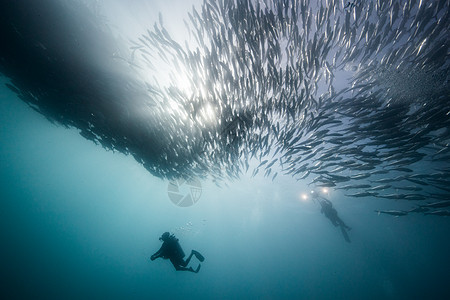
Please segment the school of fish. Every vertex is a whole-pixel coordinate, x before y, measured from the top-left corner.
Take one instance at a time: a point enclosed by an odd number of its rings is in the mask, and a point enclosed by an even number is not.
[[[115,55],[129,70],[129,76],[122,81],[127,86],[118,93],[104,92],[100,94],[119,98],[108,105],[87,104],[79,114],[68,113],[66,107],[45,103],[37,92],[33,93],[1,63],[1,71],[12,79],[9,87],[20,95],[23,100],[53,121],[79,128],[83,136],[105,147],[131,155],[155,176],[166,178],[210,178],[218,184],[225,180],[238,178],[245,172],[260,174],[275,180],[279,173],[288,174],[311,185],[344,190],[347,196],[356,198],[377,197],[386,199],[443,203],[450,207],[450,138],[449,33],[450,25],[450,0],[356,0],[352,1],[326,0],[205,0],[201,6],[186,14],[185,24],[188,35],[185,41],[175,41],[164,26],[163,15],[156,24]],[[401,211],[376,211],[399,216],[409,213]],[[434,206],[426,206],[417,206],[416,212],[425,212]],[[252,160],[258,160],[256,169],[249,166]],[[108,118],[108,111],[114,111],[114,118]]]

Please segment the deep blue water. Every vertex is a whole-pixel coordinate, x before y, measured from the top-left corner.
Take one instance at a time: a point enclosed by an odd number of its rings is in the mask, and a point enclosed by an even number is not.
[[[168,191],[169,181],[154,177],[130,155],[109,151],[80,135],[80,130],[54,124],[35,111],[4,85],[10,80],[0,77],[0,276],[2,299],[447,299],[450,292],[450,218],[411,213],[403,217],[376,214],[374,210],[408,210],[436,199],[420,201],[393,200],[368,197],[354,198],[345,196],[343,191],[330,189],[328,195],[339,215],[352,229],[349,234],[352,243],[347,243],[340,232],[321,212],[318,204],[310,200],[302,200],[301,195],[311,191],[308,181],[296,181],[290,176],[279,175],[274,181],[260,173],[252,178],[252,170],[261,162],[253,161],[248,173],[219,187],[209,180],[201,181],[202,189],[199,201],[191,207],[178,207],[170,201]],[[95,17],[105,15],[105,28],[111,27],[113,36],[119,41],[124,37],[135,40],[157,21],[161,11],[165,26],[177,41],[185,39],[182,20],[193,4],[199,5],[200,1],[150,1],[132,0],[125,6],[120,0],[89,5]],[[165,230],[177,235],[186,255],[194,248],[206,257],[199,273],[177,272],[168,260],[159,259],[153,262],[148,258],[162,246],[158,239]],[[70,44],[61,46],[67,57],[77,53],[77,59],[96,70],[117,71],[107,44],[79,46],[61,29],[56,31]],[[432,106],[425,96],[434,86],[416,86],[422,79],[420,74],[398,89],[403,92],[413,86],[419,104]],[[423,160],[411,167],[415,173],[431,174],[440,167],[448,169],[448,156],[443,155],[442,167],[438,161]],[[37,101],[45,100],[52,90],[38,87],[17,75],[16,83],[27,82],[21,87],[28,91],[42,92]],[[106,96],[121,77],[99,78],[96,88],[106,86]],[[344,69],[336,73],[335,87],[348,86],[350,78]],[[429,134],[441,134],[438,145],[426,151],[449,147],[442,128]],[[74,96],[70,83],[61,80],[59,95]],[[70,2],[74,12],[74,21],[87,11]],[[438,115],[432,114],[429,120],[419,120],[416,130],[429,125]],[[423,189],[421,195],[439,192],[445,198],[445,189]],[[46,52],[45,45],[34,45],[27,50]],[[86,88],[83,92],[95,99],[95,92],[103,93]],[[100,17],[91,25],[94,30],[102,23]],[[199,262],[194,258],[191,264],[195,269]],[[84,83],[83,78],[76,78],[76,84]],[[74,32],[85,34],[82,26]],[[28,74],[27,65],[22,63],[23,71]],[[449,101],[443,91],[441,101]],[[273,172],[283,173],[274,165]],[[53,27],[44,22],[43,29]],[[53,81],[53,73],[45,74]],[[449,2],[442,1],[445,10]],[[100,53],[103,57],[88,56]],[[94,21],[88,17],[79,19]]]
[[[0,89],[0,199],[0,237],[2,241],[0,249],[2,293],[8,299],[262,299],[445,299],[450,291],[448,272],[450,268],[450,218],[416,215],[397,218],[373,213],[374,209],[409,209],[413,204],[371,198],[351,199],[334,190],[329,195],[343,220],[353,228],[350,232],[352,243],[346,243],[338,230],[321,214],[318,205],[309,201],[301,201],[299,195],[308,188],[287,177],[280,176],[273,182],[262,177],[250,178],[249,174],[221,189],[209,182],[202,182],[203,190],[199,202],[188,208],[176,207],[168,198],[166,181],[153,177],[131,158],[118,153],[108,152],[81,137],[76,129],[67,129],[54,125],[28,107],[6,88]],[[150,263],[149,256],[161,247],[158,238],[165,231],[176,233],[186,253],[195,248],[207,257],[199,274],[176,272],[169,262],[160,259]],[[194,258],[192,264],[195,268],[198,262]]]

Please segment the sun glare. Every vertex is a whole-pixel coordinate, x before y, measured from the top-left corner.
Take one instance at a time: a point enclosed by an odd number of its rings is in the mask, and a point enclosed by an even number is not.
[[[210,104],[208,103],[202,108],[201,113],[202,118],[204,121],[209,123],[215,120],[216,118],[216,114],[214,110]]]

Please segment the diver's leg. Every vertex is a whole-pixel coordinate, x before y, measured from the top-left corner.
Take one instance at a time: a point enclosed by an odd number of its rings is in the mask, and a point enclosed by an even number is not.
[[[173,265],[177,271],[189,271],[193,272],[194,270],[191,268],[187,268],[186,265],[187,265],[183,260],[173,259],[171,258],[170,260]]]
[[[195,270],[191,267],[186,267],[187,263],[183,261],[183,264],[181,261],[173,259],[170,259],[171,262],[177,271],[187,271],[191,272],[198,273],[200,269],[200,265],[198,266],[196,270]],[[193,256],[191,255],[190,255],[189,259]]]
[[[350,239],[347,232],[345,228],[341,225],[340,228],[344,238],[348,243],[351,243]]]
[[[342,219],[338,218],[339,225],[343,227],[348,230],[351,230],[351,227],[347,226]]]
[[[196,270],[195,270],[191,267],[189,267],[189,268],[178,265],[174,265],[176,270],[179,271],[187,271],[197,273],[199,272],[201,266],[200,263]]]
[[[186,268],[188,267],[177,266],[175,267],[177,271],[187,271],[194,272],[196,273],[193,269],[192,267]]]
[[[345,227],[347,230],[351,230],[351,227],[350,227],[343,222],[342,222]]]
[[[187,266],[189,263],[191,259],[194,254],[194,250],[192,250],[190,255],[189,256],[186,260],[186,261],[183,262],[183,266]]]
[[[192,267],[187,268],[185,267],[179,266],[175,266],[175,269],[178,271],[185,271],[194,272],[194,268],[193,270]]]
[[[329,219],[331,222],[335,227],[339,226],[339,224],[335,217],[333,216],[329,216]]]
[[[188,267],[180,267],[176,270],[181,271],[189,271],[191,272],[198,273],[201,267],[200,263],[195,271],[192,267],[186,268]]]

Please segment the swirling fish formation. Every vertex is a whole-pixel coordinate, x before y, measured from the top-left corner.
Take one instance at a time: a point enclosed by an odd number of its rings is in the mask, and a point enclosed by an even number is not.
[[[162,98],[160,104],[165,105],[167,98],[176,99],[188,123],[177,125],[182,128],[203,128],[197,139],[208,155],[192,155],[202,161],[192,169],[196,173],[210,172],[215,176],[222,176],[221,171],[225,169],[231,177],[238,176],[242,168],[247,169],[249,159],[255,155],[262,162],[253,172],[263,171],[265,176],[277,177],[270,169],[277,162],[284,172],[300,179],[310,178],[315,185],[357,191],[346,194],[353,197],[375,196],[391,199],[420,200],[431,198],[449,198],[449,121],[450,109],[448,77],[448,57],[449,1],[356,1],[346,4],[335,1],[249,1],[205,1],[200,11],[194,9],[186,24],[198,47],[182,46],[172,39],[163,26],[162,20],[133,46],[133,51],[151,66],[156,56],[173,69],[172,80],[165,89],[152,86]],[[211,107],[218,121],[205,132],[200,115],[205,106]],[[177,73],[189,74],[191,90],[187,92],[178,87]],[[338,90],[336,76],[349,76],[349,84]],[[421,194],[423,186],[433,187],[434,194]],[[353,183],[364,179],[364,184]]]
[[[417,201],[427,199],[448,200],[450,196],[450,147],[449,28],[449,0],[431,1],[360,0],[348,1],[326,0],[317,1],[301,0],[205,0],[199,9],[193,8],[184,22],[190,37],[188,41],[175,41],[164,26],[163,19],[132,42],[128,52],[122,49],[117,56],[125,62],[133,79],[123,78],[121,93],[108,92],[108,98],[119,99],[104,105],[84,105],[83,118],[59,111],[50,111],[42,100],[36,101],[37,92],[27,96],[24,83],[10,75],[14,89],[29,103],[51,119],[80,128],[83,136],[100,143],[106,148],[132,155],[154,175],[166,178],[189,177],[210,178],[218,183],[225,179],[238,178],[250,169],[249,161],[259,159],[259,165],[251,171],[254,176],[260,172],[274,181],[280,171],[317,186],[347,190],[347,196],[361,198],[370,196],[388,199]],[[108,111],[114,111],[114,118],[108,118]]]

